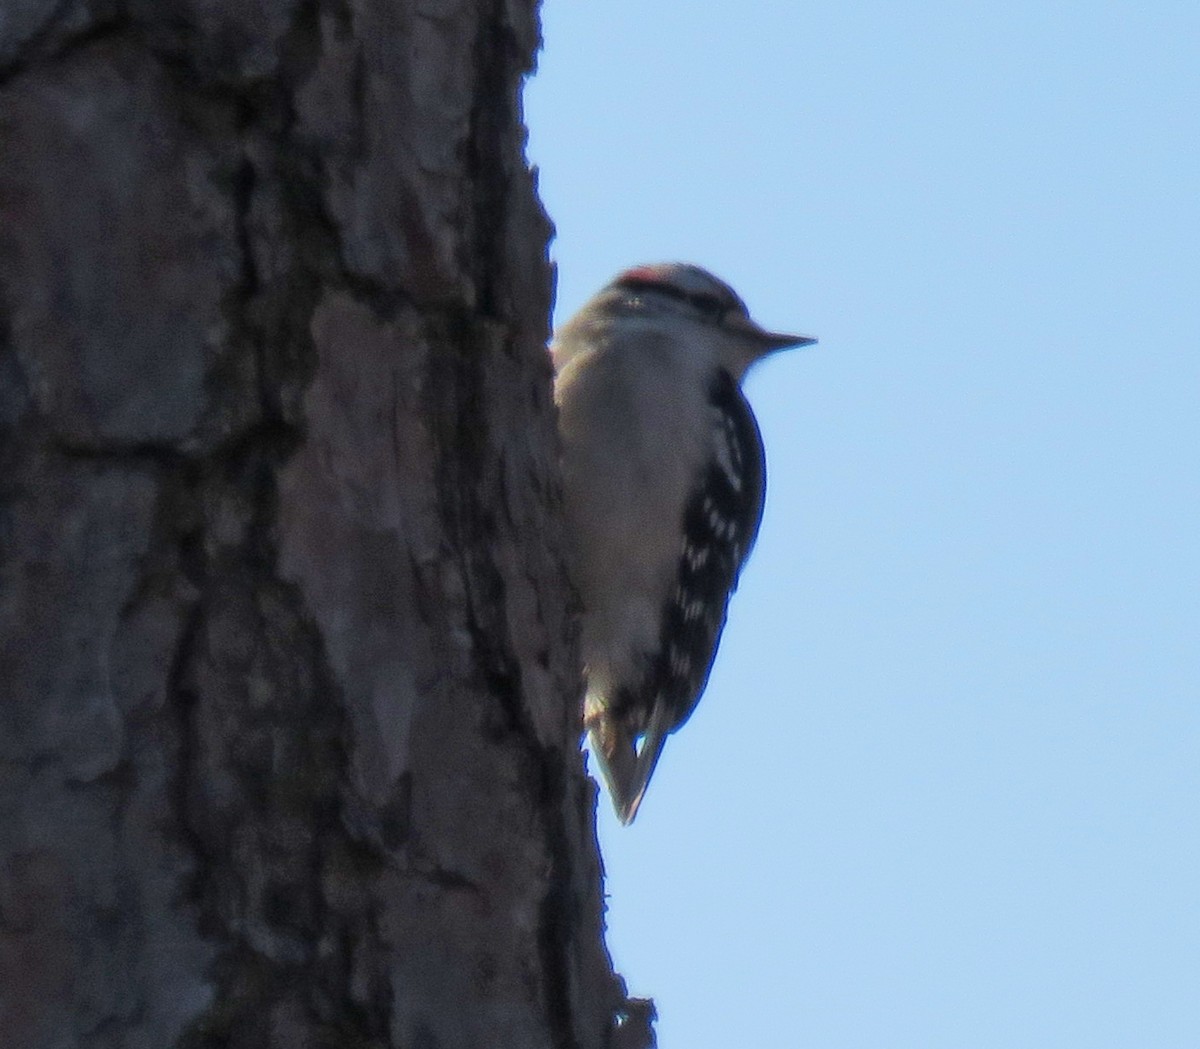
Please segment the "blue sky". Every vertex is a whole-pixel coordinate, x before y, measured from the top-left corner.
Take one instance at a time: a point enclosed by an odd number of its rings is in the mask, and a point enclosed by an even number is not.
[[[770,490],[760,542],[738,590],[716,669],[695,717],[670,741],[635,826],[619,828],[604,797],[600,825],[610,893],[610,948],[633,993],[657,998],[662,1049],[830,1049],[1197,1048],[1200,1034],[1200,4],[1176,3],[750,3],[545,0],[542,69],[526,90],[530,151],[557,234],[560,321],[625,265],[673,259],[699,262],[730,281],[765,325],[819,335],[821,345],[765,362],[746,384],[767,442]]]

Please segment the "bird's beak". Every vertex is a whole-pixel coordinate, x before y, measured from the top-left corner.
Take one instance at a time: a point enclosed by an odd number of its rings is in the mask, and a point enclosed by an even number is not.
[[[814,345],[818,342],[817,338],[804,335],[777,333],[762,330],[760,341],[770,350],[776,350]]]
[[[814,337],[803,335],[780,333],[768,331],[749,318],[735,315],[726,321],[726,327],[739,334],[745,335],[760,345],[764,352],[811,345],[819,341]]]

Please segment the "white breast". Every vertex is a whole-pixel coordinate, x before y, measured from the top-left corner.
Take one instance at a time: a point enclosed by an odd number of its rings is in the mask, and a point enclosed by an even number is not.
[[[593,330],[582,352],[576,340],[569,359],[561,362],[555,388],[562,442],[565,509],[574,580],[584,604],[581,641],[590,697],[609,695],[612,689],[635,676],[638,657],[658,648],[663,605],[674,588],[681,549],[683,509],[711,445],[708,381],[715,359],[703,343],[683,345],[649,326],[625,332],[620,340]]]

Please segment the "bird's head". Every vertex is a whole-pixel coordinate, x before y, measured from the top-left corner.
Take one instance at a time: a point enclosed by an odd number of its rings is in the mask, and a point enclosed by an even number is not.
[[[750,365],[770,353],[782,349],[810,345],[818,341],[812,337],[768,330],[752,319],[744,302],[729,285],[701,267],[683,263],[661,263],[634,267],[621,273],[594,300],[600,308],[651,319],[661,318],[664,322],[678,326],[684,336],[692,333],[711,342],[714,337],[725,366],[738,380]]]

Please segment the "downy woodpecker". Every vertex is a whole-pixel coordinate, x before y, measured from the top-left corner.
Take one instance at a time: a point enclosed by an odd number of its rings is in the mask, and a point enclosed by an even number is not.
[[[739,386],[749,366],[775,350],[812,344],[815,338],[767,331],[750,318],[745,305],[729,286],[701,268],[683,263],[639,266],[620,274],[556,333],[551,347],[562,449],[565,514],[572,576],[582,602],[581,646],[586,680],[585,725],[621,822],[633,821],[668,735],[691,715],[706,684],[726,617],[728,601],[756,537],[765,498],[765,464],[760,432]]]

